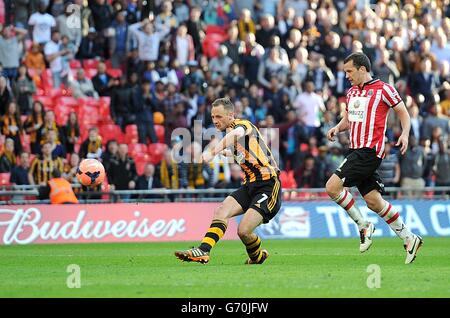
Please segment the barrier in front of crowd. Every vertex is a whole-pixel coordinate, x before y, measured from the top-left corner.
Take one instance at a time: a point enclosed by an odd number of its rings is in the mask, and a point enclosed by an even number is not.
[[[220,203],[187,203],[145,203],[141,204],[131,203],[104,204],[50,205],[39,204],[35,205],[0,206],[0,245],[22,244],[69,243],[135,242],[200,241],[211,222],[214,210]],[[305,238],[336,238],[359,237],[357,227],[342,208],[332,203],[321,201],[302,202],[284,202],[280,211],[272,221],[257,228],[257,233],[264,239]],[[450,202],[446,200],[393,200],[393,205],[413,232],[425,236],[450,236]],[[376,225],[374,236],[395,236],[385,222],[365,206],[360,200],[358,204],[363,214],[367,214],[367,219]],[[238,239],[237,232],[240,217],[230,220],[224,239]]]

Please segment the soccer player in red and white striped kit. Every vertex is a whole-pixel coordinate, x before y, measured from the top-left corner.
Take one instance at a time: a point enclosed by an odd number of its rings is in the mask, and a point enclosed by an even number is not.
[[[350,129],[350,152],[328,181],[326,185],[327,192],[333,201],[345,209],[358,226],[360,234],[360,252],[362,253],[368,250],[372,243],[372,235],[375,230],[373,223],[367,222],[364,218],[356,205],[353,196],[343,187],[351,187],[356,186],[367,204],[368,208],[377,213],[404,242],[406,253],[405,265],[413,262],[419,248],[423,242],[421,237],[412,233],[404,223],[398,213],[389,202],[385,201],[381,195],[384,191],[384,186],[377,170],[384,156],[384,145],[388,114],[391,108],[396,112],[401,122],[402,133],[397,142],[402,155],[407,151],[410,128],[410,118],[405,105],[394,87],[378,79],[373,79],[370,73],[371,65],[369,58],[364,54],[359,52],[349,55],[344,61],[344,71],[352,86],[348,91],[346,107],[341,120],[337,125],[329,130],[327,136],[330,141],[334,141],[336,135],[340,132]]]

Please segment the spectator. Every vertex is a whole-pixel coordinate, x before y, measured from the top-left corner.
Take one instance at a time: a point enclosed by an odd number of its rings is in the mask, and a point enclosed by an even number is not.
[[[409,142],[409,147],[404,156],[400,158],[401,181],[401,186],[416,189],[421,189],[425,186],[425,182],[422,177],[425,169],[426,161],[425,153],[423,147],[417,145],[416,137],[410,135]],[[405,192],[410,196],[418,197],[418,192],[409,190]]]
[[[189,7],[185,4],[183,0],[175,0],[174,3],[174,8],[175,16],[176,16],[179,23],[183,23],[189,19]]]
[[[111,165],[112,161],[117,160],[118,142],[114,139],[112,139],[107,142],[104,153],[102,151],[101,160],[103,165],[107,176],[110,175],[111,171]]]
[[[318,187],[318,171],[316,171],[314,158],[311,156],[307,156],[304,160],[304,164],[294,172],[294,177],[298,187],[301,188],[314,188]]]
[[[254,33],[247,33],[245,41],[245,49],[243,54],[241,57],[242,64],[244,68],[245,77],[252,83],[257,83],[257,77],[259,65],[261,59],[264,54],[264,48],[260,44],[256,43],[256,39]]]
[[[17,0],[15,1],[14,2],[14,25],[18,26],[22,28],[26,28],[27,26],[29,11],[30,0]]]
[[[279,35],[279,33],[275,26],[274,16],[270,14],[264,14],[261,18],[260,23],[261,27],[260,29],[256,31],[256,42],[260,44],[265,48],[269,47],[271,45],[270,41],[271,37],[275,35]]]
[[[44,142],[42,146],[41,155],[35,158],[32,163],[28,175],[29,183],[33,185],[35,184],[40,185],[46,185],[47,181],[51,179],[51,174],[54,169],[58,170],[61,174],[63,170],[63,163],[60,157],[52,158],[51,151],[52,153],[52,147],[50,142]]]
[[[60,50],[65,50],[69,52],[61,57],[62,69],[62,71],[61,76],[64,78],[68,76],[71,69],[70,65],[70,61],[73,60],[76,53],[78,49],[72,42],[70,42],[69,38],[67,35],[63,35],[61,38]]]
[[[33,27],[32,37],[34,42],[38,43],[43,46],[51,40],[51,36],[52,34],[51,29],[56,27],[56,22],[53,16],[46,12],[47,7],[44,1],[39,4],[39,11],[32,14],[27,22],[29,26]]]
[[[68,163],[64,165],[64,168],[62,176],[64,178],[71,183],[75,184],[79,183],[77,176],[78,167],[80,162],[80,158],[78,154],[74,152],[70,154],[70,159]]]
[[[11,171],[10,182],[13,185],[29,185],[28,174],[30,166],[30,154],[26,152],[22,152],[20,155],[20,164],[13,167]]]
[[[111,161],[111,174],[110,187],[114,190],[130,190],[135,189],[136,185],[137,176],[135,164],[133,159],[128,156],[128,144],[120,144],[118,149],[118,153],[117,158]],[[126,200],[130,198],[130,195],[121,195],[122,199]]]
[[[418,94],[422,94],[425,98],[426,105],[432,101],[433,91],[435,89],[438,80],[435,73],[432,70],[432,66],[430,58],[424,58],[420,63],[420,67],[419,71],[412,74],[409,80],[410,80],[411,95],[415,98]]]
[[[428,116],[423,120],[422,125],[421,139],[430,139],[431,137],[432,131],[434,127],[440,127],[445,135],[448,135],[450,131],[450,123],[448,119],[443,115],[442,117],[440,105],[436,104],[429,107],[428,112]]]
[[[16,156],[14,146],[14,142],[11,138],[7,138],[5,142],[5,148],[3,152],[0,157],[0,173],[11,172],[16,165]]]
[[[127,52],[128,25],[126,19],[127,15],[126,11],[119,11],[116,15],[115,19],[112,24],[112,27],[115,31],[114,44],[113,48],[113,53],[111,59],[112,64],[113,68],[119,68],[124,64]]]
[[[134,95],[136,108],[136,122],[138,129],[139,139],[139,143],[146,144],[148,139],[149,139],[151,143],[157,143],[158,141],[155,131],[154,126],[153,119],[154,107],[151,94],[151,89],[149,81],[143,81],[140,88],[136,91]]]
[[[30,135],[30,141],[31,153],[34,154],[38,153],[40,150],[40,144],[38,141],[38,132],[44,123],[43,104],[39,101],[34,101],[33,106],[31,113],[27,118],[25,122],[24,128],[26,133]]]
[[[157,16],[154,23],[156,31],[161,35],[161,38],[168,36],[172,29],[177,28],[179,22],[176,16],[172,12],[172,2],[167,0],[162,2],[161,7],[161,12]]]
[[[0,62],[3,66],[3,75],[10,79],[12,82],[17,76],[17,69],[19,66],[20,58],[22,54],[22,51],[20,43],[27,33],[27,31],[23,29],[11,26],[3,28],[1,33],[0,40]]]
[[[58,169],[54,169],[51,173],[51,178],[44,184],[39,188],[39,199],[42,200],[49,199],[51,204],[77,204],[78,200],[73,191],[71,184],[65,179],[61,177],[61,171]]]
[[[40,47],[39,43],[35,42],[33,42],[31,46],[29,51],[26,54],[24,63],[28,69],[38,70],[39,71],[38,75],[40,75],[45,69],[46,68],[44,55],[41,50]]]
[[[386,187],[394,187],[398,186],[400,179],[400,166],[399,161],[398,154],[391,151],[391,144],[386,139],[385,146],[385,157],[382,161],[378,169],[378,172],[383,182]]]
[[[125,126],[136,123],[135,106],[133,96],[133,91],[127,84],[127,79],[124,75],[120,79],[119,85],[113,87],[113,92],[111,96],[111,100],[110,107],[111,117],[115,123],[121,126],[123,132],[125,132]]]
[[[82,34],[81,23],[79,25],[75,25],[70,19],[75,18],[71,15],[74,14],[73,7],[70,3],[66,3],[64,7],[63,13],[57,16],[56,19],[57,27],[60,32],[62,37],[67,36],[69,41],[73,45],[75,53],[77,52],[81,43],[82,38]]]
[[[292,29],[291,31],[290,29],[289,35],[283,43],[282,46],[285,49],[288,56],[289,60],[291,60],[296,57],[295,56],[297,51],[301,46],[302,35],[300,31],[296,29]]]
[[[88,34],[84,37],[83,37],[78,51],[75,57],[82,60],[87,59],[93,59],[97,57],[104,57],[104,50],[102,37],[96,35],[96,30],[92,27],[88,29]]]
[[[251,12],[249,9],[245,8],[241,11],[240,16],[238,23],[239,37],[241,41],[245,41],[247,37],[247,34],[251,33],[254,34],[256,33],[256,29],[255,24],[252,18]]]
[[[270,49],[268,58],[264,60],[259,64],[258,73],[258,81],[261,85],[267,89],[270,89],[271,86],[270,81],[273,76],[278,77],[280,82],[285,82],[287,75],[288,69],[281,59],[279,51],[277,48]]]
[[[435,185],[439,187],[439,186],[443,186],[450,187],[450,153],[448,149],[448,141],[441,137],[439,144],[439,151],[435,158],[435,163],[433,167],[433,172],[436,177]],[[450,194],[450,191],[447,191],[447,194]]]
[[[64,142],[64,135],[62,134],[60,129],[55,120],[55,115],[53,111],[49,110],[45,112],[43,125],[39,129],[37,135],[37,141],[39,145],[41,145],[48,140],[46,140],[47,132],[50,130],[55,130],[57,133],[57,141]]]
[[[111,93],[111,89],[114,85],[115,80],[109,75],[106,72],[106,64],[103,62],[99,62],[97,66],[97,73],[92,79],[92,83],[95,90],[97,92],[99,96],[110,96],[112,92]]]
[[[6,111],[7,111],[7,107],[13,98],[14,96],[11,91],[6,78],[2,76],[0,76],[0,116],[5,115]]]
[[[14,142],[14,146],[15,154],[18,155],[22,150],[22,146],[20,136],[23,132],[23,128],[21,122],[20,113],[16,103],[12,100],[8,105],[6,114],[3,117],[1,123],[1,133],[7,138],[11,138]]]
[[[195,52],[194,43],[192,38],[187,32],[187,28],[185,24],[181,24],[178,28],[176,34],[172,37],[170,55],[171,60],[177,60],[181,66],[186,66],[189,61],[195,61]]]
[[[62,74],[63,70],[63,65],[62,56],[70,54],[70,49],[60,49],[60,32],[56,30],[52,32],[51,41],[46,42],[44,49],[45,56],[50,65],[51,73],[52,71],[53,85],[54,88],[59,88],[62,82],[66,83],[66,76],[63,78]]]
[[[143,174],[137,178],[136,185],[136,190],[149,190],[163,188],[163,187],[160,181],[155,176],[155,168],[153,164],[149,163],[148,162],[145,166]],[[162,196],[158,195],[139,195],[139,198],[159,198]]]
[[[73,96],[76,98],[92,97],[98,100],[99,96],[93,85],[92,81],[85,76],[84,70],[80,68],[77,72],[77,78],[72,81],[70,81],[70,85],[72,89],[73,93]]]
[[[450,45],[446,34],[442,32],[435,34],[435,38],[436,42],[431,46],[431,51],[436,57],[437,61],[441,64],[445,61],[450,62]]]
[[[147,19],[143,20],[143,21],[129,26],[129,33],[132,38],[134,38],[137,43],[138,54],[140,62],[156,61],[158,60],[160,43],[163,36],[160,32],[154,32],[154,28],[152,23]]]
[[[344,157],[343,153],[343,149],[342,145],[338,142],[330,143],[328,147],[329,151],[326,156],[325,161],[326,164],[325,177],[328,181],[328,179],[336,170],[342,163],[345,157]]]
[[[155,177],[160,181],[164,188],[169,189],[178,189],[185,186],[184,184],[180,184],[180,167],[177,162],[173,158],[172,151],[170,148],[165,151],[163,160],[156,166],[155,171]]]
[[[204,189],[211,188],[213,184],[212,172],[208,164],[203,163],[201,159],[202,152],[202,148],[199,143],[194,141],[191,145],[189,149],[189,154],[191,155],[190,160],[187,164],[187,172],[188,188],[193,189]]]
[[[78,122],[77,115],[75,112],[71,112],[69,115],[66,125],[64,128],[65,142],[66,140],[65,147],[68,153],[73,153],[75,150],[75,144],[77,144],[80,136],[80,128]]]
[[[54,130],[48,130],[47,132],[46,141],[51,144],[51,154],[53,158],[58,158],[65,159],[66,153],[64,146],[58,141],[57,136],[57,132]]]
[[[210,60],[209,64],[209,68],[212,73],[212,80],[216,80],[218,76],[220,76],[225,79],[229,72],[230,67],[233,63],[233,60],[231,58],[227,56],[228,52],[228,48],[224,45],[220,45],[217,52],[218,52],[218,56],[215,57]]]
[[[241,186],[242,182],[242,172],[241,168],[238,164],[234,163],[230,165],[228,169],[230,170],[230,175],[229,179],[224,179],[223,181],[219,181],[215,186],[216,188],[229,189],[233,189],[238,188]]]
[[[396,65],[390,58],[388,50],[382,50],[381,55],[379,60],[373,67],[373,71],[376,76],[382,81],[391,84],[389,85],[394,85],[395,80],[400,77],[400,73]]]
[[[315,87],[313,82],[311,80],[307,80],[305,84],[305,91],[298,96],[295,101],[294,105],[300,117],[300,120],[303,125],[305,125],[309,136],[315,135],[317,132],[319,126],[320,128],[320,121],[319,117],[320,113],[324,111],[325,107],[322,99],[319,95],[314,92]]]
[[[89,159],[100,159],[102,154],[102,140],[101,136],[99,136],[97,127],[93,127],[89,129],[89,133],[88,137],[81,145],[80,149],[79,154],[82,159],[88,158]]]
[[[111,45],[113,34],[113,30],[111,27],[113,20],[113,8],[104,0],[94,0],[90,2],[90,7],[92,14],[92,18],[94,25],[94,27],[99,34],[99,37],[104,40],[103,51],[105,52],[103,56],[106,58],[110,57],[112,53],[111,49]]]
[[[238,28],[235,24],[231,24],[228,30],[228,38],[225,42],[221,43],[227,48],[227,56],[235,63],[239,64],[240,62],[240,56],[244,53],[245,47],[245,43],[239,39],[239,32]]]
[[[34,83],[27,73],[27,68],[25,65],[21,65],[18,69],[18,74],[13,84],[13,89],[15,97],[16,97],[17,103],[22,114],[26,115],[30,114],[32,105],[32,94],[36,93],[36,88]]]
[[[202,42],[205,36],[204,27],[204,22],[200,18],[202,12],[199,7],[192,7],[190,11],[189,18],[186,24],[188,33],[192,38],[194,44],[195,52],[195,56],[197,60],[202,53]]]

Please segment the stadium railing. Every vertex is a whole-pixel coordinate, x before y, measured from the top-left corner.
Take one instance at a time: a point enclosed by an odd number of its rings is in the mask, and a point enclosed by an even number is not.
[[[152,190],[112,190],[105,192],[96,192],[90,191],[77,193],[80,203],[104,203],[127,202],[217,202],[221,201],[229,194],[237,189],[154,189]],[[50,204],[49,200],[38,200],[38,185],[15,185],[13,186],[4,186],[0,187],[0,205],[25,204]],[[426,187],[419,189],[415,188],[397,187],[387,187],[385,190],[387,198],[394,199],[450,199],[450,187]],[[295,189],[282,189],[284,201],[304,201],[319,200],[323,201],[330,200],[324,188],[299,188]],[[76,189],[80,188],[80,184],[74,184],[72,188]],[[353,193],[355,197],[359,196],[358,190],[354,190]]]

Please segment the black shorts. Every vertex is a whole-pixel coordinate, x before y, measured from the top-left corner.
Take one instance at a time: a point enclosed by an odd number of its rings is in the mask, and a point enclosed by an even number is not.
[[[344,181],[344,187],[351,187],[356,186],[362,196],[364,196],[373,190],[377,190],[382,193],[384,193],[384,187],[382,180],[377,171],[377,170],[381,163],[382,159],[376,156],[376,151],[372,148],[363,148],[359,149],[350,149],[350,153],[336,170],[335,173],[338,177]]]
[[[230,194],[241,206],[244,212],[251,208],[259,212],[263,218],[263,223],[268,223],[278,212],[281,206],[281,184],[279,178],[271,178],[270,180],[253,182],[242,185],[239,189]]]

